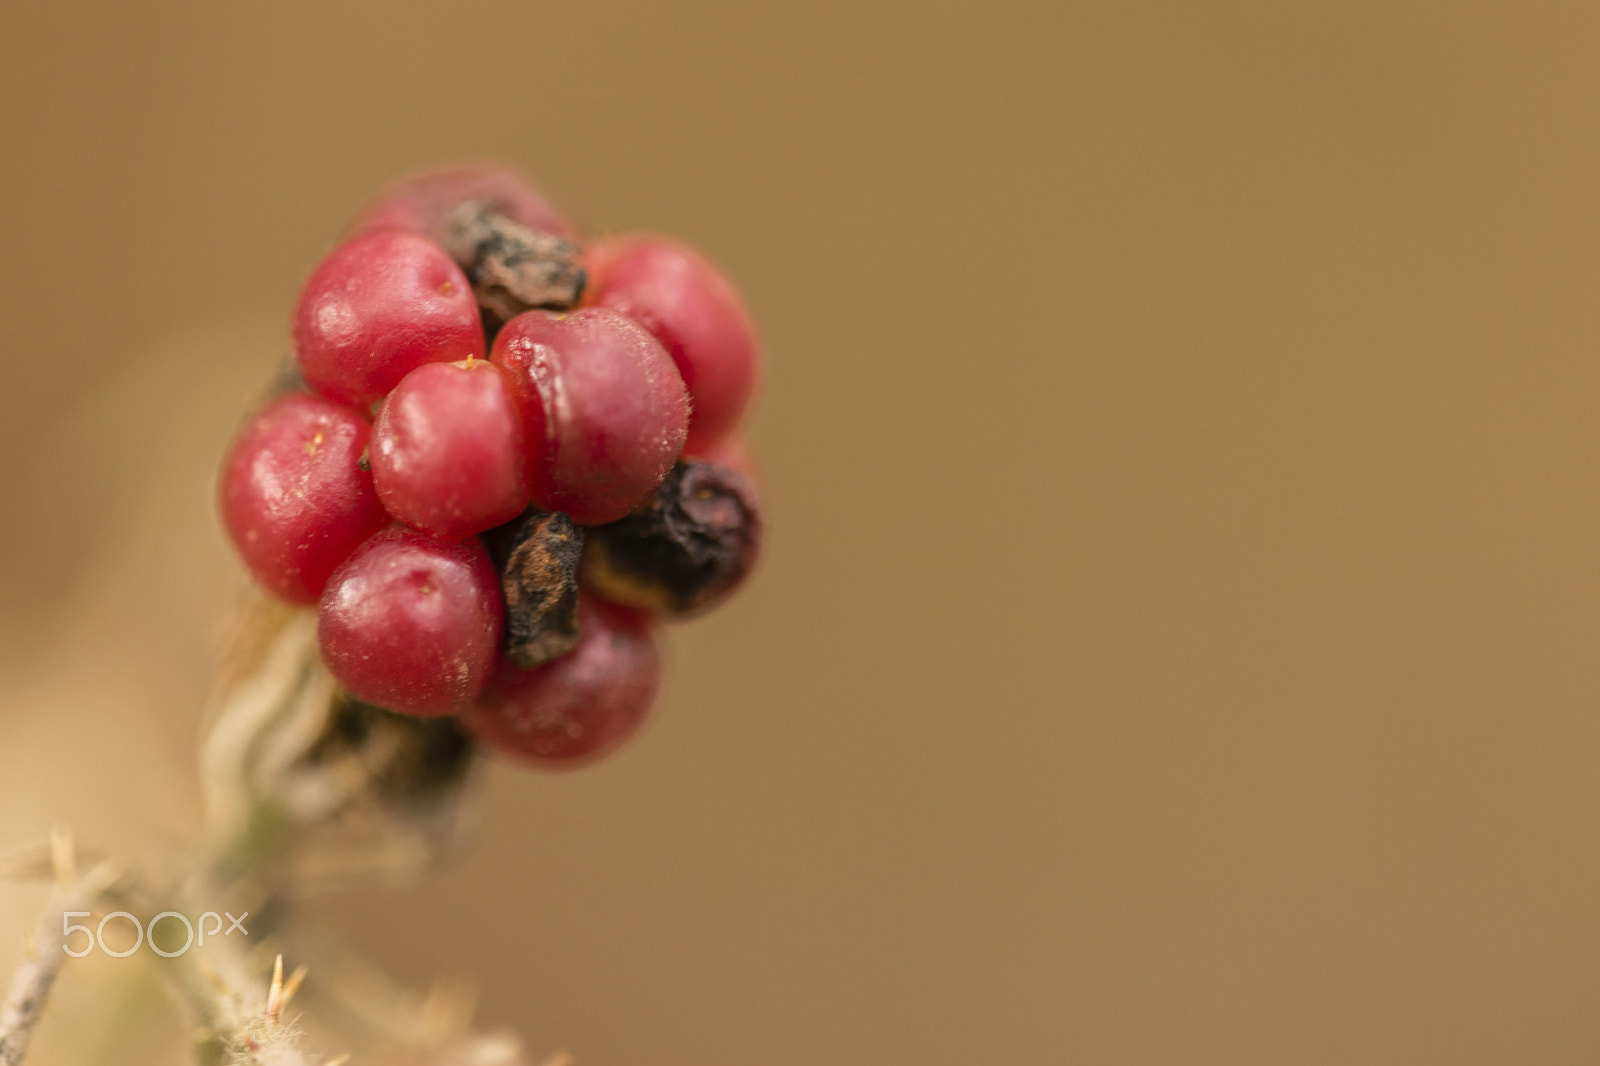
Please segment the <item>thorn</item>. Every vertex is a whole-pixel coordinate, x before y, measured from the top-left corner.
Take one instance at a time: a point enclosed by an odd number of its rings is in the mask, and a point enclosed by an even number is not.
[[[284,984],[279,1005],[280,1012],[287,1009],[291,1001],[297,992],[306,976],[308,968],[304,965],[299,965]]]
[[[95,866],[85,875],[80,883],[87,896],[97,898],[122,877],[122,871],[115,860],[107,859]]]
[[[276,958],[265,1011],[265,1017],[269,1024],[276,1024],[278,1016],[282,1006],[283,982],[283,957],[280,952]]]
[[[52,827],[50,843],[51,863],[53,876],[57,885],[63,888],[77,879],[76,859],[74,843],[70,830],[58,825]]]

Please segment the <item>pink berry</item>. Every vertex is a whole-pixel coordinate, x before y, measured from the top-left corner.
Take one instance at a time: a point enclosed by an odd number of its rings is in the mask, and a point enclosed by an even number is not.
[[[429,171],[408,177],[390,186],[356,216],[350,227],[352,232],[378,227],[404,228],[439,238],[448,219],[463,205],[470,202],[483,203],[536,230],[576,239],[577,229],[563,217],[523,177],[510,168],[494,164],[480,163]]]
[[[358,466],[368,442],[370,427],[361,414],[321,397],[291,392],[272,401],[245,425],[226,456],[219,478],[219,504],[224,525],[255,581],[276,595],[295,604],[315,604],[333,571],[358,545],[388,522],[368,474]]]
[[[334,677],[358,699],[399,712],[425,716],[448,714],[463,709],[477,697],[495,666],[503,625],[503,608],[497,575],[486,551],[477,539],[451,543],[405,527],[392,527],[368,539],[333,574],[319,604],[318,637],[322,660]]]
[[[525,420],[529,483],[534,504],[547,511],[565,511],[579,524],[590,525],[618,520],[649,496],[673,465],[686,438],[690,399],[669,355],[645,329],[615,311],[595,308],[564,315],[532,310],[511,320],[498,335],[490,358],[505,371]]]
[[[585,597],[579,602],[580,641],[571,653],[528,670],[504,660],[482,697],[462,718],[462,724],[487,745],[523,761],[552,767],[571,766],[596,759],[615,749],[636,731],[646,716],[660,683],[661,662],[648,622],[642,614]]]
[[[629,235],[593,242],[587,254],[588,284],[582,301],[584,305],[609,308],[636,320],[661,342],[676,363],[693,403],[688,445],[704,447],[734,430],[758,383],[760,356],[754,326],[736,290],[717,268],[685,244],[659,236]]]
[[[474,360],[462,363],[429,363],[404,377],[384,403],[374,425],[370,453],[374,483],[385,508],[398,519],[448,539],[459,539],[509,521],[528,505],[522,420],[500,369],[490,362]]]
[[[441,247],[421,235],[398,230],[380,230],[360,234],[337,247],[317,266],[302,291],[294,318],[293,332],[297,357],[308,384],[328,398],[362,408],[384,397],[408,372],[425,363],[455,361],[484,354],[486,342],[472,288],[461,270]]]

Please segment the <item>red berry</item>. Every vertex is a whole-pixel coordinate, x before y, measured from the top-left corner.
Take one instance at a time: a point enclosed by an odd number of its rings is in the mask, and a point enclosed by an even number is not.
[[[528,501],[522,419],[500,369],[490,362],[475,360],[463,363],[431,363],[418,368],[401,380],[382,406],[374,426],[370,450],[373,479],[380,499],[392,516],[445,538],[458,539],[510,521],[526,507]]]
[[[395,526],[366,540],[332,575],[319,605],[318,636],[322,660],[334,677],[358,699],[399,712],[428,716],[459,712],[476,698],[495,666],[503,625],[503,608],[497,575],[486,551],[476,538],[461,542],[444,541],[415,530]]]
[[[481,699],[462,717],[462,724],[485,743],[522,761],[549,766],[570,766],[597,759],[625,741],[642,724],[660,684],[661,662],[648,622],[642,614],[585,597],[579,603],[580,640],[573,652],[529,670],[503,661]]]
[[[306,380],[315,390],[337,401],[364,407],[382,398],[410,371],[425,363],[454,361],[485,353],[485,340],[479,313],[469,282],[448,254],[434,242],[417,234],[398,230],[381,230],[360,234],[336,248],[316,267],[299,297],[293,329],[296,352]]]
[[[651,493],[673,465],[685,441],[690,403],[681,379],[665,349],[639,325],[612,310],[594,308],[564,315],[532,310],[509,321],[496,338],[491,359],[505,370],[525,420],[529,483],[534,503],[544,510],[566,512],[581,525],[601,524],[621,518]]]
[[[394,183],[356,216],[351,226],[351,232],[377,227],[399,227],[438,237],[451,215],[466,202],[481,202],[536,230],[576,239],[577,231],[518,173],[500,165],[480,163],[424,172]]]
[[[639,322],[662,343],[675,362],[689,392],[693,407],[688,440],[691,447],[708,445],[734,430],[756,387],[759,374],[759,346],[752,321],[735,289],[719,270],[689,246],[662,236],[629,235],[594,242],[587,254],[588,283],[582,304],[613,309]]]
[[[369,474],[359,468],[359,459],[368,442],[370,427],[360,414],[324,398],[293,392],[273,400],[244,426],[226,457],[219,477],[219,505],[224,525],[254,579],[277,596],[296,604],[315,604],[334,569],[365,539],[388,523]]]

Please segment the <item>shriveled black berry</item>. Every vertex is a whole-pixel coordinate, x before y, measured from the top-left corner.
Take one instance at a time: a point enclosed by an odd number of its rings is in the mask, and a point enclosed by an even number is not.
[[[565,310],[577,304],[586,279],[578,247],[561,237],[533,229],[485,203],[473,202],[463,205],[445,222],[443,244],[470,280],[487,328],[492,335],[502,323],[530,309]]]
[[[620,521],[589,529],[582,572],[586,581],[610,601],[676,616],[689,615],[707,608],[731,591],[752,568],[759,549],[761,522],[759,502],[751,483],[732,468],[699,459],[678,462],[647,503]]]
[[[450,717],[421,717],[396,713],[363,702],[341,691],[335,698],[322,733],[301,759],[303,766],[314,767],[356,757],[369,774],[372,793],[386,803],[427,803],[434,793],[459,787],[469,769],[474,745]]]
[[[570,651],[577,643],[578,568],[585,534],[565,513],[531,511],[524,517],[484,537],[501,574],[505,609],[505,654],[517,665],[528,669]]]

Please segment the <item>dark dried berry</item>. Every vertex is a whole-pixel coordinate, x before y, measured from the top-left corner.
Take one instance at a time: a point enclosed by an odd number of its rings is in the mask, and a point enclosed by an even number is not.
[[[576,304],[583,290],[585,275],[577,246],[564,238],[529,227],[484,202],[471,202],[458,209],[444,225],[443,244],[470,280],[486,321],[505,322],[525,311],[534,309],[565,310]]]
[[[530,668],[569,652],[577,643],[579,632],[577,617],[578,587],[576,578],[585,535],[565,513],[534,512],[510,526],[513,531],[504,543],[504,562],[500,566],[506,611],[505,655],[518,666]],[[498,538],[489,537],[492,551]]]
[[[750,571],[758,554],[762,527],[759,502],[751,482],[730,467],[702,460],[679,461],[648,502],[620,521],[589,529],[583,565],[584,580],[608,600],[673,616],[685,616],[702,611],[730,593]]]
[[[296,764],[296,769],[307,771],[346,762],[359,765],[369,780],[371,793],[387,804],[427,804],[437,794],[453,792],[464,782],[472,765],[473,743],[452,717],[425,718],[392,712],[339,692],[334,698],[322,732]]]

